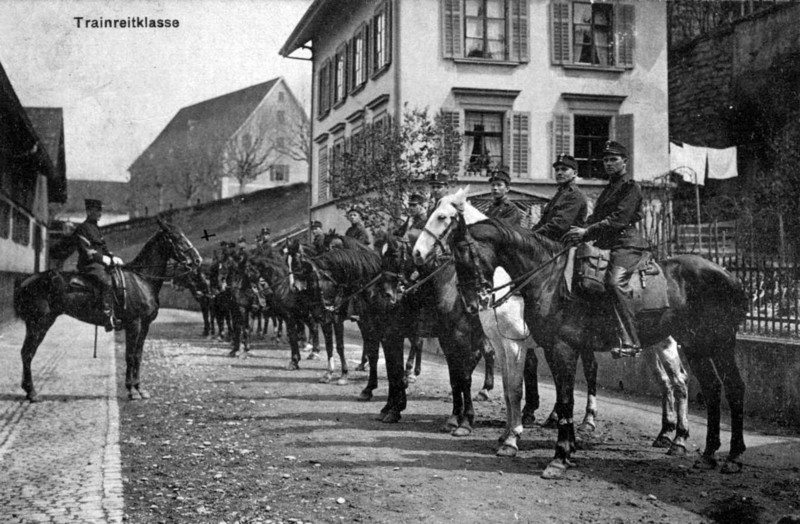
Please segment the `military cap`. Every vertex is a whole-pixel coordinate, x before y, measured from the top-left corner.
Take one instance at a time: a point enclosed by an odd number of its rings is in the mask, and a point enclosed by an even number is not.
[[[359,209],[356,207],[351,207],[347,212],[348,216],[351,213],[355,212],[356,213],[363,218],[363,211]]]
[[[508,173],[504,168],[499,168],[492,172],[490,178],[489,182],[491,183],[495,181],[500,181],[504,182],[507,186],[510,185],[511,181],[510,175]]]
[[[320,230],[323,226],[320,220],[315,220],[311,222],[310,227],[313,228],[320,228]]]
[[[450,180],[450,174],[448,170],[444,169],[434,170],[429,174],[429,178],[428,182],[432,185],[439,184],[444,185],[449,184]]]
[[[270,235],[271,232],[269,227],[262,227],[261,231],[261,235]]]
[[[564,154],[560,154],[552,165],[554,167],[561,165],[577,170],[578,166],[577,162],[573,156]]]
[[[422,205],[425,201],[424,197],[419,194],[415,193],[410,195],[409,200],[409,205],[414,204]]]
[[[606,141],[603,151],[603,155],[618,155],[627,158],[628,154],[627,149],[621,144],[615,141]]]
[[[100,200],[92,199],[85,199],[85,207],[86,211],[102,211],[102,203]]]

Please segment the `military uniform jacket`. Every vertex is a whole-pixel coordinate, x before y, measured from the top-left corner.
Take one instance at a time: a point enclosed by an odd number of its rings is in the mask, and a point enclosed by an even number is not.
[[[103,266],[102,257],[107,256],[111,257],[112,255],[108,249],[102,234],[96,222],[87,220],[79,224],[73,234],[77,245],[78,253],[78,269],[82,271],[94,264],[99,264]]]
[[[522,215],[517,206],[506,197],[504,197],[499,202],[493,201],[486,213],[487,216],[499,219],[510,225],[520,226]]]
[[[312,238],[310,246],[311,248],[308,256],[314,257],[322,255],[324,252],[324,235],[320,234],[320,235]]]
[[[560,240],[569,230],[571,226],[584,227],[588,212],[588,205],[586,195],[575,185],[574,181],[560,186],[556,193],[543,209],[540,221],[533,227],[533,231],[554,240]]]
[[[586,221],[589,225],[584,241],[595,240],[595,245],[602,249],[609,249],[613,251],[624,248],[649,249],[649,244],[636,229],[635,224],[643,218],[642,207],[643,198],[639,185],[627,174],[615,181],[610,182],[601,193],[595,205],[594,212]]]
[[[365,245],[369,246],[370,244],[369,236],[367,231],[363,224],[359,223],[350,226],[345,233],[345,237],[346,236],[353,238],[359,241]]]

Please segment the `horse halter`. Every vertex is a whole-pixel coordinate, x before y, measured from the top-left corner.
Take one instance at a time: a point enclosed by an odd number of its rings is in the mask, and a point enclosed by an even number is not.
[[[429,235],[434,239],[435,245],[439,247],[442,253],[447,253],[448,251],[446,244],[444,242],[448,236],[454,228],[453,225],[454,223],[451,219],[451,223],[438,235],[429,229],[427,225],[422,228],[421,232]]]

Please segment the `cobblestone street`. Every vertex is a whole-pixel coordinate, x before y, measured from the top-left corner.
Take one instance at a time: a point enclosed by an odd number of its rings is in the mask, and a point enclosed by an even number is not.
[[[94,327],[62,315],[48,333],[33,362],[33,377],[43,402],[31,404],[24,400],[24,391],[20,388],[21,374],[20,350],[25,331],[21,321],[5,328],[0,333],[0,399],[0,496],[0,519],[3,523],[60,522],[122,522],[123,502],[120,470],[118,402],[116,397],[114,335],[98,330],[97,359],[92,358]]]

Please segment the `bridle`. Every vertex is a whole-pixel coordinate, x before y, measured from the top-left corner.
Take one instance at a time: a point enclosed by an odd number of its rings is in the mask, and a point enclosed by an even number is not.
[[[196,255],[198,260],[201,258],[196,248],[186,239],[187,248],[181,248],[173,237],[173,233],[164,227],[161,228],[162,235],[167,241],[171,250],[170,259],[175,262],[175,266],[183,269],[182,272],[166,276],[155,275],[144,273],[137,270],[142,269],[158,267],[158,265],[147,265],[143,264],[131,265],[124,265],[123,267],[135,272],[148,279],[165,281],[185,276],[195,271],[192,257],[186,253],[192,252]],[[181,235],[185,240],[185,235]]]

